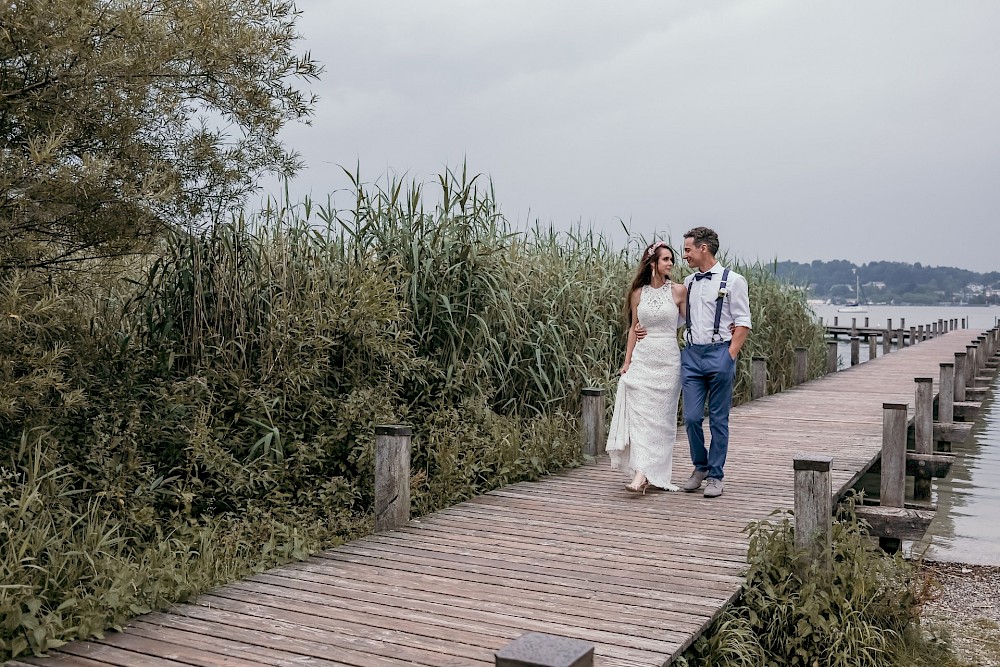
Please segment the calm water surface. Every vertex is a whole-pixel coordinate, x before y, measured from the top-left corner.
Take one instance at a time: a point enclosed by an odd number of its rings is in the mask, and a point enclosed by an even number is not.
[[[909,555],[944,561],[1000,566],[1000,399],[1000,378],[986,397],[970,438],[964,444],[952,446],[956,459],[946,478],[934,480],[932,484],[932,502],[937,503],[937,511],[925,537],[921,542],[903,545]],[[933,307],[869,306],[869,313],[837,313],[837,306],[814,306],[814,311],[829,325],[836,315],[841,325],[850,325],[853,317],[861,327],[866,316],[871,326],[884,326],[887,318],[892,318],[894,327],[899,327],[899,318],[905,318],[907,327],[935,322],[939,319],[956,319],[967,318],[970,340],[983,331],[993,327],[1000,319],[1000,307]],[[839,346],[841,367],[850,360],[850,343],[842,338]],[[878,482],[867,477],[863,485],[877,496]],[[868,360],[868,346],[863,340],[860,346],[860,362]],[[912,480],[908,478],[908,496],[912,491]],[[883,354],[880,340],[877,354]]]
[[[938,507],[927,534],[921,542],[910,545],[910,554],[917,555],[923,554],[926,559],[1000,566],[1000,403],[997,399],[1000,391],[1000,381],[995,380],[991,391],[987,396],[970,438],[964,444],[952,446],[957,458],[946,478],[932,482],[932,500]]]

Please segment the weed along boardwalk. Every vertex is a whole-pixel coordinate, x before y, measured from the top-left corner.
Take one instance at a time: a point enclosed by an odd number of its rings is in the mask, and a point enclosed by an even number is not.
[[[938,453],[964,429],[951,423],[975,410],[977,378],[995,371],[996,331],[968,349],[975,332],[954,328],[870,361],[744,404],[733,411],[725,494],[710,500],[697,493],[626,493],[620,473],[611,473],[607,459],[534,482],[515,484],[406,524],[396,504],[408,501],[406,483],[378,482],[376,506],[381,527],[402,525],[212,591],[187,604],[136,618],[121,632],[108,632],[103,639],[70,643],[42,658],[23,659],[9,664],[100,666],[251,665],[456,666],[502,664],[495,654],[527,632],[580,640],[594,647],[593,664],[607,666],[665,665],[675,660],[739,593],[747,548],[746,524],[795,504],[793,459],[800,453],[833,457],[829,477],[834,497],[847,490],[880,457],[891,408],[915,429],[918,447],[905,466],[918,475],[928,474],[947,455],[919,450],[927,427],[915,408],[929,387],[943,423],[932,428]],[[383,427],[376,474],[391,480],[406,463],[410,432],[404,427]],[[889,545],[928,509],[905,509],[892,493],[883,491],[883,537]],[[685,479],[690,469],[686,441],[675,446],[674,481]],[[887,451],[883,477],[901,469]]]

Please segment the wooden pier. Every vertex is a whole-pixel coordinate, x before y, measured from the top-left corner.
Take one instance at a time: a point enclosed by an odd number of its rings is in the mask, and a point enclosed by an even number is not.
[[[883,440],[883,403],[905,404],[912,423],[916,377],[931,378],[932,394],[938,395],[940,364],[966,352],[972,331],[958,329],[853,367],[733,409],[725,494],[710,500],[697,493],[626,493],[621,474],[610,472],[608,458],[531,483],[515,484],[406,524],[400,529],[378,533],[281,568],[215,589],[186,604],[136,618],[120,633],[108,632],[103,639],[73,642],[44,657],[18,660],[9,665],[168,667],[183,665],[427,666],[494,665],[495,652],[528,631],[584,640],[595,645],[594,664],[609,667],[668,664],[675,660],[739,593],[747,548],[746,524],[794,505],[793,459],[799,452],[832,456],[832,490],[835,498],[851,487],[879,459]],[[691,467],[682,428],[674,452],[674,483],[684,481]],[[977,367],[993,373],[994,359],[981,354]],[[936,399],[942,410],[953,401]]]

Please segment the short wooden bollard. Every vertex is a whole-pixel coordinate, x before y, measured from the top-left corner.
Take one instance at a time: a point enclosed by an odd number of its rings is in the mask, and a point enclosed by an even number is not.
[[[940,364],[940,374],[938,398],[938,422],[945,424],[952,424],[954,419],[955,364],[950,362]],[[951,452],[951,441],[942,440],[935,444],[937,450],[943,452]]]
[[[919,325],[917,329],[917,340],[922,341],[926,340],[925,335],[925,329],[924,325]]]
[[[831,473],[832,457],[813,454],[796,454],[793,461],[794,484],[795,547],[808,553],[811,562],[817,562],[823,570],[828,570],[831,562],[832,532],[832,490]]]
[[[933,379],[928,377],[915,378],[914,428],[915,450],[916,454],[932,454],[934,450],[933,443]],[[914,500],[928,500],[931,496],[931,476],[929,472],[920,472],[915,476],[914,489]]]
[[[954,355],[954,400],[957,402],[964,402],[966,399],[966,358],[967,354],[963,352],[956,352]]]
[[[904,329],[901,328],[897,330],[897,338],[896,336],[897,344],[897,349],[903,349],[906,345],[905,340]]]
[[[808,376],[808,348],[802,347],[795,347],[795,371],[794,381],[796,385],[806,383]]]
[[[869,339],[869,361],[873,360],[877,358],[878,351],[877,347],[877,340],[875,336],[871,336]]]
[[[906,328],[905,323],[905,318],[900,318],[900,329],[904,329]]]
[[[904,507],[905,487],[907,420],[907,404],[883,403],[883,438],[881,458],[880,487],[880,506],[899,508]],[[892,537],[879,537],[880,547],[890,553],[898,552],[901,547],[901,539]]]
[[[891,318],[887,318],[886,323],[886,329],[889,331],[893,330],[892,329],[892,320]]]
[[[838,368],[838,345],[836,341],[828,341],[827,346],[827,360],[826,369],[828,374],[837,372]]]
[[[850,364],[852,367],[858,365],[860,362],[860,338],[857,336],[852,336],[850,340]]]
[[[376,532],[399,528],[408,522],[410,511],[410,460],[412,427],[397,425],[376,425],[375,430],[376,439],[375,448],[375,527]]]
[[[883,333],[882,337],[882,341],[883,355],[887,355],[891,352],[892,336],[892,332],[891,327],[886,329]]]
[[[594,663],[594,645],[588,642],[571,638],[535,632],[529,632],[509,643],[495,653],[495,667],[592,667]]]
[[[976,345],[966,345],[966,351],[965,374],[966,388],[975,387],[975,378],[977,370],[976,351]]]
[[[605,388],[582,388],[581,395],[582,445],[582,453],[587,456],[595,457],[604,452],[606,444],[605,421]]]
[[[915,345],[917,341],[916,336],[916,327],[911,326],[909,330],[909,345],[911,346]]]
[[[752,357],[751,372],[751,400],[761,398],[767,395],[767,357],[755,356]]]

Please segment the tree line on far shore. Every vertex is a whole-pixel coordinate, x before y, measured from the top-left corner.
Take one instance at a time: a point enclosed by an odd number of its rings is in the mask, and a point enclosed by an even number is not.
[[[815,261],[807,263],[780,260],[772,265],[774,273],[782,279],[807,289],[811,298],[829,299],[834,303],[853,301],[855,297],[856,282],[855,271],[860,279],[862,301],[900,305],[925,305],[952,304],[987,305],[1000,303],[1000,271],[981,273],[953,267],[926,266],[919,262],[913,263],[881,261],[857,265],[847,260]]]

